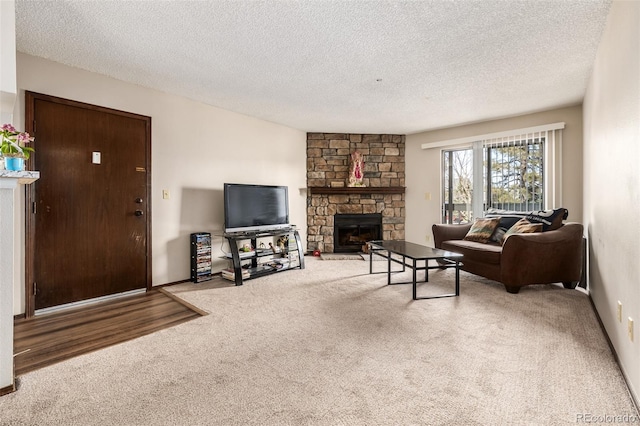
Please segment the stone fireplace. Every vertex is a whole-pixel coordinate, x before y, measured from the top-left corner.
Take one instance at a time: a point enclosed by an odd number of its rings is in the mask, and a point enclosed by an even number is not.
[[[339,134],[316,133],[307,133],[307,247],[309,251],[318,250],[329,253],[361,250],[362,240],[383,239],[405,239],[405,163],[404,159],[405,143],[405,135]],[[357,150],[364,156],[364,187],[347,187],[350,155]],[[341,232],[336,232],[336,217],[340,220],[348,218],[348,223]],[[374,216],[379,225],[370,224]],[[374,234],[376,225],[380,234]]]

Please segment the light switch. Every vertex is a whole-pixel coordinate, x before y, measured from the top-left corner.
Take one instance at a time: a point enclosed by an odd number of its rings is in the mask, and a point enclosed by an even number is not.
[[[168,199],[170,198],[170,194],[169,190],[165,189],[163,189],[162,192],[162,198],[164,199]]]
[[[92,163],[95,164],[101,164],[101,152],[92,152]]]

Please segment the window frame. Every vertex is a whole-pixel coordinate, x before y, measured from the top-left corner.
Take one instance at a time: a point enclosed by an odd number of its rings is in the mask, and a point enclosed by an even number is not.
[[[421,144],[421,149],[425,150],[436,149],[442,151],[472,147],[477,150],[478,145],[486,144],[499,139],[514,138],[532,138],[544,136],[545,140],[543,158],[546,171],[545,175],[543,205],[545,209],[555,209],[563,206],[563,130],[565,126],[565,121],[518,129],[508,130],[485,134],[461,137],[454,139],[430,141]],[[473,206],[473,211],[484,211],[483,200],[478,203],[478,197],[474,197]],[[442,189],[441,208],[441,219],[444,219],[444,189]],[[479,180],[477,174],[482,168],[475,166],[473,181]],[[441,152],[441,185],[444,185],[443,179],[443,155]],[[480,157],[474,154],[474,164]]]

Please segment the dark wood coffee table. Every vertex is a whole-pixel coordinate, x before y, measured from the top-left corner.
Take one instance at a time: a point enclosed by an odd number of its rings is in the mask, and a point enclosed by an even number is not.
[[[459,277],[460,261],[464,258],[462,254],[429,247],[401,240],[378,240],[368,242],[370,258],[370,274],[373,274],[373,254],[383,257],[387,259],[387,267],[388,285],[405,284],[413,284],[413,300],[438,298],[459,296]],[[428,282],[428,269],[446,269],[451,267],[455,268],[455,293],[432,296],[417,297],[417,271],[421,270],[425,270],[425,277],[424,282]],[[412,281],[391,283],[391,277],[392,272],[404,272],[406,267],[411,268],[413,273]],[[392,262],[402,265],[402,271],[392,271],[391,266]],[[434,260],[440,263],[436,266],[429,266],[429,260]],[[424,266],[417,266],[420,261],[424,261]],[[401,256],[402,260],[392,256],[393,254]]]

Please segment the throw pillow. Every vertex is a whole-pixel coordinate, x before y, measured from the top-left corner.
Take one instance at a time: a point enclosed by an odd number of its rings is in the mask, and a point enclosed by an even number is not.
[[[508,230],[517,222],[522,218],[526,218],[530,223],[541,223],[543,231],[558,229],[562,225],[562,221],[568,217],[568,210],[564,208],[560,208],[553,210],[527,211],[510,211],[490,208],[485,212],[485,217],[501,217],[499,227]]]
[[[508,230],[500,226],[498,226],[494,232],[490,239],[490,241],[497,242],[502,245],[504,238],[505,234]]]
[[[506,232],[501,242],[503,244],[509,236],[518,233],[533,233],[542,231],[543,225],[539,223],[530,223],[527,219],[523,218],[516,223],[508,230]]]
[[[463,239],[465,240],[478,242],[483,243],[487,243],[498,225],[500,220],[499,218],[477,218],[474,222],[466,235]]]

